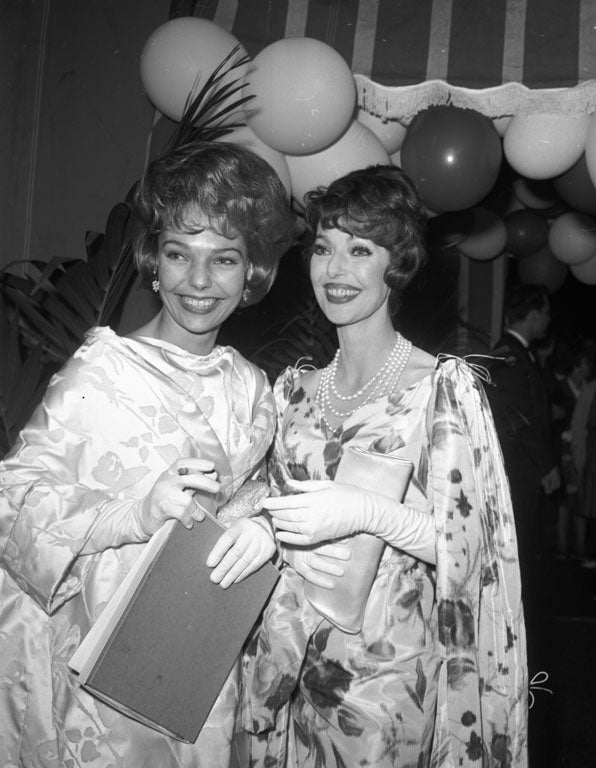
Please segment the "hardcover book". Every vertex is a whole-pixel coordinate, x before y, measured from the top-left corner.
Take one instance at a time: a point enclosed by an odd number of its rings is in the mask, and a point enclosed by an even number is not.
[[[78,675],[78,681],[86,690],[129,716],[177,739],[188,742],[195,741],[254,624],[257,620],[279,576],[277,568],[269,562],[246,579],[225,589],[210,581],[211,569],[204,565],[209,552],[225,529],[213,516],[209,515],[189,530],[173,519],[168,521],[150,540],[137,561],[71,659],[70,666]]]

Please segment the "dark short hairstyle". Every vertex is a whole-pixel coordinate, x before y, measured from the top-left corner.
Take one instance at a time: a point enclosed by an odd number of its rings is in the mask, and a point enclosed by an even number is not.
[[[326,188],[321,187],[306,195],[305,220],[306,224],[305,249],[307,255],[311,254],[319,226],[324,229],[337,228],[349,234],[367,239],[390,251],[390,262],[384,276],[385,281],[391,291],[391,306],[393,311],[397,310],[403,290],[426,260],[426,211],[411,180],[400,168],[390,165],[377,165],[352,172],[333,182]]]
[[[507,322],[512,323],[525,320],[532,311],[541,311],[549,301],[549,294],[547,289],[544,285],[526,284],[516,284],[507,289],[504,299],[504,315]]]
[[[244,239],[253,273],[247,281],[241,305],[246,306],[256,303],[268,292],[275,278],[280,259],[293,242],[295,221],[285,189],[275,171],[265,160],[242,146],[224,142],[203,142],[186,145],[166,153],[151,163],[132,195],[132,211],[135,229],[134,248],[135,263],[145,285],[151,281],[157,264],[159,237],[167,228],[190,232],[197,231],[198,219],[204,221],[226,237],[240,236]]]

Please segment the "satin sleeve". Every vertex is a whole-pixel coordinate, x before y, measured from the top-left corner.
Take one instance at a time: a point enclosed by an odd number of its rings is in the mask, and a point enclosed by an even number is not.
[[[89,443],[95,420],[98,433],[115,414],[103,397],[78,382],[79,361],[72,359],[51,381],[42,401],[19,436],[14,448],[0,467],[0,564],[43,609],[50,613],[81,590],[85,573],[91,564],[92,556],[79,554],[93,531],[98,550],[134,542],[134,536],[128,537],[111,522],[124,515],[136,501],[88,484],[81,475],[90,475]],[[140,477],[149,471],[139,466],[134,473]],[[77,415],[84,408],[85,416]]]
[[[524,766],[526,745],[527,676],[520,582],[513,511],[500,448],[491,414],[481,385],[468,366],[461,361],[449,360],[440,367],[429,412],[431,484],[437,537],[437,591],[439,640],[443,662],[439,689],[438,714],[433,750],[451,753],[453,765],[465,764],[475,742],[475,729],[469,729],[470,722],[477,722],[479,733],[510,734],[511,766]]]
[[[283,474],[283,458],[284,454],[283,439],[283,422],[297,373],[296,369],[288,366],[278,377],[274,384],[273,391],[276,419],[276,430],[268,462],[268,478],[272,496],[282,496],[286,485]]]

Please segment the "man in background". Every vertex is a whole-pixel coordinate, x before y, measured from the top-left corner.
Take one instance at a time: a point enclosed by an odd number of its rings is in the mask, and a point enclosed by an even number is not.
[[[550,301],[545,287],[532,285],[515,285],[507,291],[504,303],[504,333],[492,352],[497,359],[490,368],[492,384],[487,391],[500,441],[510,485],[517,534],[527,639],[529,679],[541,671],[548,671],[548,638],[545,632],[544,607],[549,596],[542,593],[541,562],[539,558],[542,539],[539,516],[543,494],[550,495],[560,487],[558,463],[551,432],[552,424],[548,390],[539,366],[530,348],[532,342],[545,336],[550,322]],[[530,717],[529,740],[529,753],[532,767],[548,765],[548,742],[547,705],[538,701]]]

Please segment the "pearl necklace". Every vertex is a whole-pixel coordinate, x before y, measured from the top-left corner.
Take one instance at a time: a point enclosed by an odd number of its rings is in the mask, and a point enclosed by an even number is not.
[[[409,358],[412,346],[410,342],[396,332],[396,341],[379,371],[356,392],[350,395],[342,395],[337,390],[336,379],[340,353],[339,349],[330,365],[325,368],[321,373],[316,395],[316,400],[322,412],[323,419],[328,428],[333,431],[325,415],[326,411],[338,419],[342,420],[351,415],[357,410],[373,400],[383,394],[390,394],[395,388],[401,376]],[[352,401],[347,410],[340,410],[334,407],[331,401],[331,392],[338,401],[345,402]]]

